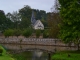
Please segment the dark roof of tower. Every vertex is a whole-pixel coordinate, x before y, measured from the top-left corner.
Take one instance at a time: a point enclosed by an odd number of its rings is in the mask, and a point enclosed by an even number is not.
[[[34,11],[32,11],[31,22],[33,24],[33,26],[36,21],[34,14]]]

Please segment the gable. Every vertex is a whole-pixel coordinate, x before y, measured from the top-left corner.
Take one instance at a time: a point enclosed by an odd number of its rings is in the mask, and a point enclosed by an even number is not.
[[[34,28],[37,29],[44,29],[44,26],[40,20],[37,20],[34,25]]]

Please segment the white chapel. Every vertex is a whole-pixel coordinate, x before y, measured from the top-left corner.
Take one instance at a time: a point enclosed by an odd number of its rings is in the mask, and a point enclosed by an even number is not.
[[[32,10],[31,22],[33,29],[38,30],[36,29],[44,30],[44,26],[42,22],[40,20],[36,20],[34,14],[34,12]]]

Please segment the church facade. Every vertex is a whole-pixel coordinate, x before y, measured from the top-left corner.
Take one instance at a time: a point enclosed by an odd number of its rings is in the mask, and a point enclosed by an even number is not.
[[[33,29],[38,30],[36,29],[44,30],[44,26],[42,22],[40,20],[36,20],[34,14],[33,10],[32,12],[31,20],[31,24],[33,28]]]

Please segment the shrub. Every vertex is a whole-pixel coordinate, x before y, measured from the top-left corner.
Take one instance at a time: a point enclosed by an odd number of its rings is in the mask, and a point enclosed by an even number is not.
[[[49,31],[48,30],[44,30],[43,35],[44,38],[48,38],[49,36]]]
[[[36,30],[36,36],[38,39],[41,33],[41,30]]]
[[[14,32],[14,36],[18,36],[17,37],[21,35],[21,30],[17,29],[15,29]]]
[[[4,50],[0,48],[0,56],[2,56],[3,51]]]
[[[13,36],[14,31],[12,30],[14,29],[8,29],[7,31],[6,29],[4,33],[5,37]]]
[[[22,34],[23,36],[27,37],[31,36],[32,32],[33,31],[29,28],[28,28],[24,30]]]

